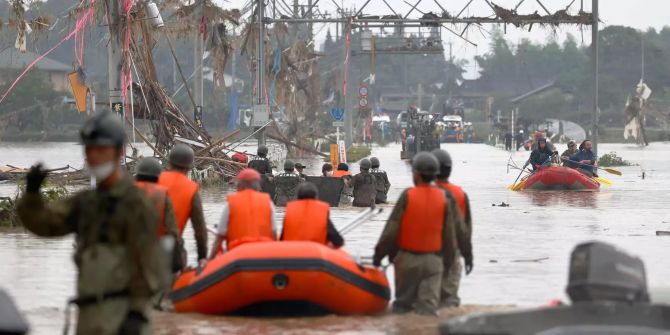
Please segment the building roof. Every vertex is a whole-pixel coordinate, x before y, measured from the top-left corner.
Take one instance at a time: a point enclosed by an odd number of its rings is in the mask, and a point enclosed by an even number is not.
[[[41,55],[31,52],[21,53],[14,48],[10,47],[1,52],[0,53],[0,69],[8,69],[23,70],[36,59]],[[60,62],[44,56],[35,66],[35,68],[46,71],[57,72],[69,72],[73,70],[72,66]]]
[[[510,102],[513,103],[517,103],[522,101],[537,94],[541,93],[548,89],[554,87],[555,83],[556,82],[552,81],[543,85],[511,99]]]

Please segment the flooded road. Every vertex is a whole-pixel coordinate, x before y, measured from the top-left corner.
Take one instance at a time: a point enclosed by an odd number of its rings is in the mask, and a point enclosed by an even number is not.
[[[556,298],[566,300],[565,291],[569,253],[577,243],[594,239],[610,242],[642,258],[646,263],[649,286],[653,289],[667,287],[670,276],[670,259],[666,257],[670,238],[655,236],[655,230],[670,230],[670,213],[667,208],[670,197],[670,143],[654,143],[643,149],[632,145],[606,144],[600,146],[600,154],[612,151],[640,166],[622,167],[623,177],[618,177],[602,172],[601,176],[613,181],[614,185],[599,192],[511,192],[505,187],[513,182],[519,172],[505,168],[510,153],[485,145],[442,145],[451,153],[455,165],[452,180],[468,192],[473,213],[475,265],[473,273],[462,281],[461,297],[464,304],[535,306]],[[61,330],[65,300],[74,293],[75,268],[71,261],[72,239],[41,239],[26,233],[1,233],[0,238],[0,258],[3,264],[0,274],[0,287],[8,290],[28,317],[35,334],[53,334]],[[283,319],[261,319],[159,314],[155,318],[162,323],[153,333],[166,334],[274,333],[290,330],[294,333],[404,333],[408,332],[433,333],[437,319],[414,316],[384,316],[379,318],[330,316],[321,318]],[[0,163],[26,167],[40,159],[52,168],[68,165],[81,167],[81,149],[78,145],[59,143],[0,143]],[[373,154],[379,158],[392,183],[389,199],[393,202],[404,188],[411,186],[410,167],[399,159],[399,145],[390,145],[386,147],[374,147]],[[347,235],[345,248],[353,254],[369,256],[391,209],[391,204],[382,214]],[[218,222],[221,210],[220,205],[228,190],[221,188],[206,188],[203,193],[205,213],[210,227]],[[350,207],[332,210],[333,221],[340,227],[359,211]],[[305,171],[311,175],[320,174],[320,160],[298,160],[309,167]],[[13,196],[17,185],[0,183],[0,196]],[[191,257],[195,254],[192,232],[187,230],[185,234]],[[519,152],[512,156],[516,162],[524,162],[529,153]],[[509,207],[491,206],[505,202]],[[389,279],[392,283],[392,269],[388,269]],[[355,163],[351,171],[358,171]],[[640,178],[644,170],[646,179]]]

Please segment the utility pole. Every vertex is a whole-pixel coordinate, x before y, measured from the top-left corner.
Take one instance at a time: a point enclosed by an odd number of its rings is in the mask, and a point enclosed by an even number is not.
[[[124,107],[121,95],[122,87],[121,79],[122,63],[120,24],[120,3],[116,0],[106,1],[109,23],[110,39],[108,45],[108,85],[110,109],[114,112],[122,116],[124,112]]]
[[[265,29],[263,19],[265,7],[264,0],[257,0],[257,18],[256,16],[258,27],[258,40],[256,60],[257,87],[256,91],[257,95],[257,106],[264,106],[261,111],[258,111],[258,107],[254,114],[254,118],[256,121],[256,116],[261,113],[266,113],[265,117],[269,118],[269,107],[265,104],[264,93],[265,59],[264,43]],[[261,129],[258,133],[258,145],[266,145],[265,129]],[[259,122],[256,126],[263,127]]]
[[[598,71],[599,65],[598,58],[599,48],[598,44],[599,40],[598,22],[599,18],[598,11],[599,13],[598,0],[592,0],[592,13],[593,17],[592,30],[592,44],[591,48],[592,54],[592,72],[593,88],[592,133],[592,150],[597,156],[598,150],[598,143],[599,107],[598,109],[599,92]]]
[[[194,117],[194,121],[198,126],[202,127],[203,109],[204,96],[203,91],[203,73],[204,35],[201,30],[202,28],[204,12],[203,8],[205,0],[198,0],[198,3],[196,7],[196,20],[198,20],[198,28],[195,33],[194,48],[194,66],[195,74],[193,87],[195,104]]]

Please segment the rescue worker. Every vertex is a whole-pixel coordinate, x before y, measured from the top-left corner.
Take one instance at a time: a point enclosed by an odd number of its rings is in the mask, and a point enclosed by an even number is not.
[[[301,178],[304,180],[306,177],[306,176],[303,172],[306,167],[300,163],[295,163],[295,170],[300,177]]]
[[[333,166],[329,163],[325,163],[322,167],[322,176],[325,177],[333,177]]]
[[[272,169],[272,165],[267,157],[268,152],[268,148],[264,145],[260,145],[257,150],[257,157],[252,160],[248,163],[248,167],[254,169],[262,175],[273,175]]]
[[[445,266],[450,268],[455,256],[457,244],[467,247],[466,236],[458,236],[455,229],[461,214],[453,199],[444,191],[432,185],[438,171],[438,162],[432,154],[425,152],[415,154],[412,162],[414,187],[403,191],[390,216],[375,248],[373,264],[378,267],[385,256],[394,264],[395,274],[395,300],[393,304],[393,312],[398,313],[413,311],[419,314],[435,315],[439,304],[442,277]],[[465,247],[462,254],[469,254]]]
[[[17,212],[25,228],[37,235],[47,237],[60,237],[71,233],[75,234],[75,246],[74,259],[78,268],[77,285],[77,298],[70,301],[78,306],[77,334],[115,335],[120,334],[149,334],[149,310],[152,296],[166,287],[167,271],[161,259],[161,250],[157,235],[157,216],[149,201],[140,189],[134,186],[131,177],[124,173],[119,163],[124,154],[124,147],[126,135],[119,117],[109,112],[96,114],[85,122],[80,132],[80,138],[85,147],[86,165],[97,183],[96,188],[83,190],[66,199],[49,203],[41,196],[40,187],[47,175],[41,164],[33,165],[26,176],[26,191],[17,203]]]
[[[376,193],[375,204],[382,204],[387,202],[387,195],[391,185],[386,172],[380,169],[380,160],[376,157],[372,157],[370,160],[372,169],[370,173],[375,176]]]
[[[450,268],[445,267],[441,288],[440,303],[441,307],[458,307],[460,304],[460,298],[458,295],[459,286],[462,275],[463,267],[460,259],[461,255],[460,250],[462,249],[469,250],[469,254],[463,255],[466,265],[466,275],[472,271],[472,221],[468,196],[461,187],[449,182],[449,178],[452,170],[452,160],[448,152],[438,149],[431,152],[439,162],[439,171],[437,177],[436,185],[445,190],[453,197],[459,209],[461,217],[456,228],[458,235],[465,236],[467,245],[463,246],[457,245],[456,255]]]
[[[268,194],[260,191],[261,176],[256,170],[247,168],[242,170],[236,177],[237,187],[237,192],[229,195],[223,209],[221,220],[218,226],[218,232],[210,253],[210,259],[214,258],[219,251],[223,251],[223,242],[226,242],[225,250],[229,251],[243,243],[247,243],[276,240],[277,232],[275,221],[275,208]]]
[[[350,204],[353,190],[352,191],[352,186],[351,182],[352,176],[350,172],[349,173],[349,168],[347,164],[342,162],[338,164],[337,169],[333,174],[333,177],[340,178],[343,180],[344,187],[343,188],[340,195],[340,204],[345,205]]]
[[[172,272],[175,273],[184,268],[182,251],[183,249],[183,242],[179,235],[172,203],[169,197],[167,188],[157,184],[162,168],[161,164],[156,158],[150,157],[145,157],[140,160],[136,167],[135,185],[142,190],[150,201],[156,211],[158,218],[157,230],[159,238],[170,237],[173,244],[173,249],[170,253],[170,261]]]
[[[570,159],[571,161],[579,162],[577,169],[588,176],[593,176],[597,177],[597,157],[592,150],[592,142],[588,139],[583,142],[581,146],[583,147],[579,152],[571,156]]]
[[[299,175],[294,172],[294,163],[287,159],[284,164],[284,172],[280,173],[274,177],[275,193],[274,203],[278,206],[285,206],[288,202],[296,199],[296,190],[302,179]]]
[[[360,163],[360,173],[355,175],[352,179],[353,195],[353,199],[352,206],[357,207],[374,207],[377,192],[376,185],[376,177],[370,173],[371,165],[371,161],[368,159],[363,159]]]
[[[542,137],[537,139],[537,148],[532,151],[530,157],[530,162],[535,172],[541,168],[551,166],[552,162],[552,156],[556,154],[557,156],[557,153],[552,152],[547,144],[546,138]]]
[[[349,172],[349,168],[347,164],[345,163],[339,163],[337,167],[337,170],[333,173],[333,177],[338,177],[340,178],[346,176],[351,176],[351,173]]]
[[[159,178],[158,184],[168,188],[168,193],[173,205],[178,229],[180,237],[182,236],[188,221],[190,220],[194,233],[197,249],[197,257],[199,265],[203,266],[207,258],[207,231],[198,184],[190,180],[187,175],[193,164],[194,158],[194,152],[190,147],[184,144],[177,144],[170,152],[168,156],[169,170],[162,172]],[[186,264],[186,251],[182,250],[184,257],[183,264]]]
[[[578,153],[579,151],[577,148],[576,142],[574,140],[570,140],[568,143],[568,149],[567,149],[562,153],[560,157],[564,167],[576,168],[579,166],[569,161],[571,156],[572,156]]]
[[[287,205],[283,225],[283,230],[280,239],[286,241],[311,241],[327,245],[329,244],[335,248],[339,248],[344,245],[344,241],[342,237],[336,229],[329,216],[330,207],[328,203],[317,200],[318,196],[318,189],[313,183],[305,182],[299,185],[297,192],[297,200],[289,202]]]

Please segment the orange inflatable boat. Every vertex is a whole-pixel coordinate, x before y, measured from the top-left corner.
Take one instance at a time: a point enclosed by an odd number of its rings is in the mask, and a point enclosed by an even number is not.
[[[261,242],[244,244],[210,261],[203,269],[184,272],[175,282],[171,296],[176,312],[194,312],[208,314],[237,314],[258,315],[275,314],[307,315],[333,313],[338,314],[376,314],[386,310],[390,295],[389,285],[384,272],[376,268],[358,264],[344,251],[336,250],[315,242],[288,241],[284,242]]]

